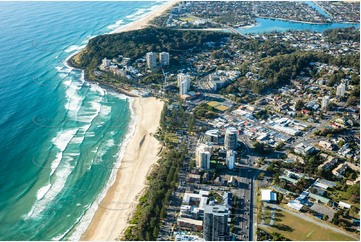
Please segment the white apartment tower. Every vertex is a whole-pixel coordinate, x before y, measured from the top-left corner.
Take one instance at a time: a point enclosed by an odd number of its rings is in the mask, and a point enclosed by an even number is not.
[[[181,73],[177,75],[177,79],[178,87],[182,86],[181,85],[181,82],[185,80],[187,81],[187,87],[189,91],[190,87],[190,76],[187,74]]]
[[[148,68],[151,69],[155,68],[156,66],[156,53],[152,52],[148,52],[146,55],[146,63]]]
[[[322,109],[326,110],[329,104],[330,97],[328,96],[324,96],[322,100]]]
[[[347,86],[343,83],[341,83],[338,87],[337,85],[336,95],[340,97],[343,97],[345,93],[346,87]]]
[[[197,147],[196,152],[196,166],[202,170],[205,169],[210,169],[210,163],[211,151],[211,147],[207,145],[203,144],[201,144]]]
[[[233,169],[235,164],[235,160],[237,152],[232,150],[228,150],[226,154],[226,164],[230,171],[231,170]]]
[[[224,142],[224,146],[226,150],[235,150],[237,147],[237,142],[238,130],[236,128],[232,127],[228,127],[226,130]]]
[[[210,205],[206,205],[204,210],[203,229],[203,238],[207,241],[225,241],[229,240],[229,235],[230,233],[228,223],[229,212],[227,208],[225,206],[221,205],[216,205],[212,206]]]
[[[169,64],[169,53],[167,52],[161,52],[159,55],[159,60],[161,65],[164,66],[168,66]]]
[[[180,89],[180,95],[184,95],[184,94],[188,93],[188,92],[190,88],[190,76],[182,73],[178,74],[177,77],[178,85]]]
[[[180,85],[180,90],[179,88],[180,92],[180,95],[186,95],[184,94],[188,93],[188,82],[187,80],[183,80]]]

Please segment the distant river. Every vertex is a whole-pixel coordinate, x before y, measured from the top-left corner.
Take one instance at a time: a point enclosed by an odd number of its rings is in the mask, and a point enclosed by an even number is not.
[[[257,23],[255,26],[248,28],[240,28],[236,29],[241,33],[246,34],[257,34],[276,31],[281,32],[292,30],[298,30],[296,31],[306,30],[320,32],[322,32],[328,29],[339,28],[345,28],[353,26],[356,28],[359,28],[359,24],[343,23],[316,24],[303,23],[290,21],[281,20],[277,20],[266,18],[256,18]]]
[[[330,18],[332,17],[320,7],[318,5],[311,1],[307,2],[303,2],[306,4],[307,4],[318,11],[318,12],[328,18]]]

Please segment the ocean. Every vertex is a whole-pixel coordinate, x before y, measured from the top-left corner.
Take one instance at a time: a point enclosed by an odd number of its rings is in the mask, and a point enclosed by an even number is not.
[[[125,144],[135,127],[130,106],[131,100],[125,96],[84,81],[82,72],[66,66],[65,61],[72,54],[84,47],[89,39],[100,34],[108,33],[123,25],[132,22],[165,2],[0,2],[0,158],[0,240],[77,240],[85,230],[107,189],[114,179]]]
[[[119,166],[125,144],[134,130],[134,118],[130,107],[131,100],[123,95],[102,88],[97,85],[85,82],[82,72],[66,66],[65,61],[72,54],[84,47],[89,39],[100,34],[108,33],[139,18],[164,2],[0,2],[0,157],[0,240],[78,240],[87,227],[107,189],[114,180],[114,176]]]

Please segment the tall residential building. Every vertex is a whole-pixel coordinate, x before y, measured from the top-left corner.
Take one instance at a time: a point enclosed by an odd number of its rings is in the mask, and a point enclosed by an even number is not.
[[[146,55],[146,59],[147,67],[151,69],[156,67],[156,53],[152,52],[148,52]]]
[[[190,87],[190,76],[187,74],[181,73],[177,75],[177,79],[178,87],[180,87],[183,80],[184,82],[186,79],[187,83],[187,87],[189,91]]]
[[[227,167],[231,170],[234,168],[236,155],[237,155],[237,152],[232,150],[228,150],[226,154],[226,163]]]
[[[338,87],[337,85],[336,95],[340,97],[343,97],[345,93],[346,87],[347,86],[343,83],[341,83]]]
[[[329,104],[330,97],[328,96],[324,96],[322,100],[322,109],[326,110]]]
[[[197,147],[196,152],[196,166],[201,169],[210,169],[210,160],[212,149],[211,151],[211,146],[209,146],[205,144],[201,144]]]
[[[237,142],[238,130],[236,128],[232,127],[228,127],[226,130],[224,142],[224,146],[226,150],[235,150],[237,147]]]
[[[203,224],[203,238],[207,241],[225,241],[229,239],[228,215],[228,210],[225,206],[221,205],[217,205],[213,206],[207,205],[206,207],[205,205]]]
[[[159,55],[159,59],[160,63],[162,66],[166,66],[169,65],[169,53],[167,52],[161,52]]]
[[[188,84],[189,82],[187,80],[183,80],[180,84],[180,89],[179,89],[180,91],[180,95],[184,95],[184,94],[188,93]]]

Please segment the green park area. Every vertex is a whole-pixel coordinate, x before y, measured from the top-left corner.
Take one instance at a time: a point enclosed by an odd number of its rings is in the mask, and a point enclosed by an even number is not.
[[[283,235],[287,238],[291,240],[306,241],[355,241],[356,239],[333,231],[333,230],[322,227],[314,223],[305,220],[301,218],[291,214],[284,211],[276,210],[275,217],[275,224],[272,226],[261,226],[260,228],[265,231],[269,233],[275,232]],[[267,218],[267,222],[269,221]]]
[[[186,17],[182,17],[178,19],[185,22],[193,22],[197,19],[196,18],[188,16]]]

